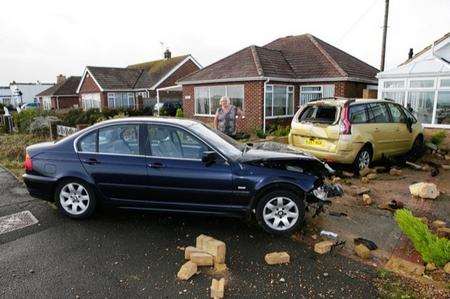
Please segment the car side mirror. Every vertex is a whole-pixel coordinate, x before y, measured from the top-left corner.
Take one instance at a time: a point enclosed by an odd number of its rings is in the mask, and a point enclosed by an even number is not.
[[[204,151],[202,157],[202,161],[206,166],[210,166],[211,164],[215,163],[217,159],[217,155],[215,151]]]

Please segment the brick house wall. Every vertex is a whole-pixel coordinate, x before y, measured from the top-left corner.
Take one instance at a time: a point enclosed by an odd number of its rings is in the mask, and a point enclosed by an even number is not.
[[[244,107],[245,119],[239,119],[237,123],[237,130],[249,133],[254,133],[256,129],[262,129],[263,125],[264,107],[264,81],[252,81],[248,82],[212,83],[207,84],[189,85],[183,85],[183,104],[184,116],[187,118],[193,118],[212,125],[214,118],[213,116],[195,116],[195,103],[194,88],[197,86],[218,86],[238,84],[244,85]],[[276,82],[272,81],[267,84],[273,84],[294,85],[294,114],[299,109],[300,101],[300,86],[309,85],[318,85],[335,84],[335,96],[342,97],[354,97],[361,98],[363,94],[363,90],[368,87],[366,83],[352,82],[345,81],[337,82],[310,82],[306,83]],[[266,128],[272,125],[289,125],[292,120],[292,116],[286,116],[288,117],[266,119]]]
[[[176,82],[181,78],[185,77],[190,74],[200,69],[192,60],[188,60],[173,73],[160,84],[157,88],[159,88],[177,85]]]
[[[57,97],[55,96],[51,98],[51,101],[52,109],[57,110],[59,106],[59,109],[67,109],[72,108],[77,105],[79,107],[80,102],[79,100],[79,96],[77,95],[75,96],[63,96]]]

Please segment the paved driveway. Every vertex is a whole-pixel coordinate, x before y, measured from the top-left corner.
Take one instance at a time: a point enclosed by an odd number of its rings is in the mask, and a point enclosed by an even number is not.
[[[371,281],[376,275],[373,269],[334,254],[318,256],[304,245],[287,238],[273,238],[264,233],[255,224],[224,218],[206,218],[153,214],[145,214],[106,210],[96,214],[92,219],[85,221],[76,221],[64,218],[48,203],[31,198],[23,187],[7,172],[0,168],[0,217],[22,211],[29,210],[40,223],[0,235],[0,297],[35,297],[44,298],[78,297],[82,298],[143,297],[186,297],[209,298],[209,287],[212,275],[203,272],[187,282],[177,281],[176,274],[183,261],[183,252],[177,248],[194,244],[196,236],[201,233],[209,234],[226,242],[228,251],[227,258],[229,283],[226,289],[226,297],[329,297],[373,298],[377,296],[377,292]],[[288,250],[292,261],[289,265],[269,266],[263,261],[266,252]]]

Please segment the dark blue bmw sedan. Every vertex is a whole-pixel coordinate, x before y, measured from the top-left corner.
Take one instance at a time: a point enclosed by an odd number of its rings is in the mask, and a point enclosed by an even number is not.
[[[289,233],[302,222],[306,206],[324,201],[327,197],[324,179],[333,172],[328,165],[309,155],[291,151],[282,147],[272,150],[240,143],[199,122],[185,119],[141,117],[110,120],[102,122],[78,132],[57,142],[43,143],[30,146],[26,149],[25,173],[23,178],[30,193],[34,196],[55,201],[62,213],[72,218],[88,218],[100,203],[127,209],[197,213],[236,216],[255,216],[260,225],[267,231],[273,233]]]

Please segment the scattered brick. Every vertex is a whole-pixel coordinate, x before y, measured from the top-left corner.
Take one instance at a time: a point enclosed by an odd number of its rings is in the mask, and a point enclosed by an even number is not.
[[[373,202],[372,197],[371,199],[370,195],[367,194],[363,194],[362,200],[363,200],[364,205],[371,205]]]
[[[208,253],[212,255],[214,258],[214,262],[217,263],[225,263],[226,246],[224,242],[212,238],[210,239],[204,239],[202,245],[203,243],[203,250]]]
[[[214,279],[212,280],[211,287],[211,298],[218,299],[222,298],[224,297],[225,283],[225,279],[223,278],[219,279],[221,280]]]
[[[444,227],[446,226],[446,222],[445,222],[441,220],[436,220],[432,222],[432,226],[437,229],[438,228]]]
[[[190,260],[198,266],[211,266],[215,263],[214,262],[213,256],[207,253],[201,252],[194,252],[190,254]]]
[[[441,227],[437,229],[437,235],[442,238],[445,238],[450,239],[450,228],[445,227]]]
[[[189,247],[186,247],[184,251],[185,253],[185,259],[188,260],[189,260],[192,253],[197,252],[205,252],[203,251],[202,250],[192,246],[187,246]]]
[[[408,261],[401,259],[402,258],[391,257],[387,263],[386,262],[385,268],[394,272],[402,274],[413,275],[422,276],[425,270],[425,266]]]
[[[355,249],[355,252],[359,257],[363,259],[367,259],[371,256],[371,252],[367,247],[362,244],[358,244],[360,245],[355,246],[354,251]]]
[[[211,237],[206,235],[200,234],[196,239],[196,248],[201,249],[199,250],[204,250],[204,244],[207,243],[205,242],[214,238]]]
[[[374,173],[369,173],[366,177],[370,180],[374,180],[378,178],[378,174]]]
[[[286,252],[273,252],[265,255],[265,260],[267,264],[271,265],[278,264],[282,264],[289,263],[290,261],[290,257],[288,253]]]
[[[427,183],[421,182],[419,183],[413,184],[409,186],[410,193],[414,196],[417,196],[421,198],[428,199],[434,199],[439,195],[439,191],[436,186],[436,185],[432,183]]]
[[[184,264],[181,267],[177,275],[178,278],[182,280],[187,280],[197,273],[197,264],[191,261],[189,261]]]
[[[390,175],[393,176],[401,176],[402,174],[402,170],[394,168],[391,168],[389,172]]]
[[[320,254],[324,254],[330,251],[332,247],[334,244],[334,242],[329,240],[324,240],[326,241],[319,242],[315,244],[314,249],[315,252]]]

